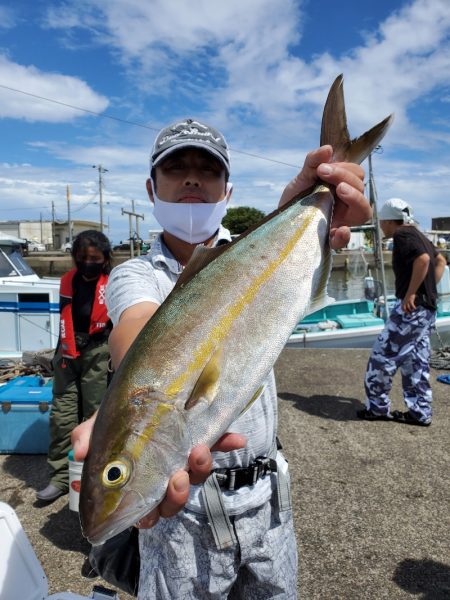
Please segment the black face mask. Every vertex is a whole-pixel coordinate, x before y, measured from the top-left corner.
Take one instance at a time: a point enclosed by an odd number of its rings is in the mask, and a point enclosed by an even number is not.
[[[104,265],[103,263],[88,263],[81,261],[76,262],[77,269],[79,273],[89,279],[98,278],[102,274]]]

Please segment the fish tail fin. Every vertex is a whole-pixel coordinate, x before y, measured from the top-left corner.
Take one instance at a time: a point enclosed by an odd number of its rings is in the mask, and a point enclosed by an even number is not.
[[[336,79],[330,89],[324,109],[322,121],[320,145],[329,144],[333,147],[333,161],[344,161],[360,164],[373,150],[379,143],[386,133],[393,120],[392,114],[359,137],[351,140],[348,129],[343,90],[343,75],[341,74]]]

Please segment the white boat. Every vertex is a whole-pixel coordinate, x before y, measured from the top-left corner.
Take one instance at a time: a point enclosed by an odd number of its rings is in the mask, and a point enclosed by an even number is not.
[[[372,299],[361,299],[338,301],[309,315],[297,324],[286,345],[287,348],[371,348],[376,338],[383,329],[388,311],[396,299],[387,293],[382,242],[382,236],[377,213],[377,197],[372,167],[371,155],[369,155],[369,192],[370,202],[373,208],[373,223],[350,229],[357,231],[365,230],[373,232],[375,268],[380,277],[379,285],[374,286],[374,281],[370,274],[366,281],[371,280],[371,285],[367,290],[367,297]],[[437,288],[439,296],[436,319],[436,330],[431,337],[432,348],[437,348],[450,343],[450,280],[448,265]],[[384,302],[384,297],[388,299],[387,307]]]
[[[0,358],[21,358],[23,351],[38,351],[55,348],[58,338],[59,316],[59,279],[41,278],[35,273],[22,257],[20,243],[15,239],[0,239]]]
[[[377,315],[379,310],[373,301],[363,299],[339,301],[309,315],[296,326],[286,345],[287,348],[371,348],[376,338],[384,327],[384,319]],[[431,337],[432,348],[438,348],[442,345],[450,344],[450,294],[440,295],[436,321],[436,330]]]

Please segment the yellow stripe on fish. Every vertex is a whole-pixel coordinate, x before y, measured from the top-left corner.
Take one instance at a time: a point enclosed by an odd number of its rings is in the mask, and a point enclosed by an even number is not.
[[[257,276],[244,294],[240,296],[236,303],[230,307],[228,311],[211,331],[210,335],[194,354],[194,358],[185,371],[165,388],[165,394],[169,397],[176,397],[184,388],[186,383],[190,376],[198,370],[203,368],[204,364],[215,350],[219,344],[227,335],[236,319],[253,300],[258,292],[281,264],[288,258],[295,246],[315,217],[317,209],[314,207],[310,207],[305,212],[306,217],[301,225],[296,229],[294,233],[287,241],[284,247],[274,260]]]

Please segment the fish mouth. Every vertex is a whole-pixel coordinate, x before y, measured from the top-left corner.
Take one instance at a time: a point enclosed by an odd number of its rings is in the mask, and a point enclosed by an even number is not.
[[[111,538],[121,533],[130,527],[134,525],[151,511],[159,502],[146,500],[139,492],[133,491],[126,494],[115,511],[105,518],[102,522],[98,523],[92,521],[86,524],[86,526],[82,525],[83,533],[90,543],[94,546],[101,545]]]

